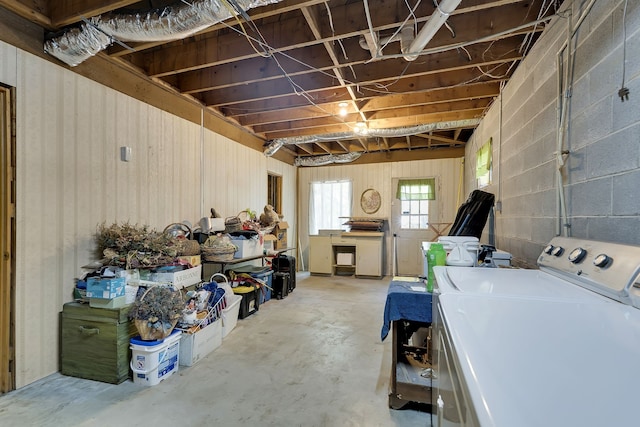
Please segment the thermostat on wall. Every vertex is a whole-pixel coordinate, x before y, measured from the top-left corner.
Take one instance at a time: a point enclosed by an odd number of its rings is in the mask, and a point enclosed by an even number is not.
[[[120,148],[121,154],[121,160],[127,162],[129,162],[131,159],[132,151],[131,147],[124,146]]]

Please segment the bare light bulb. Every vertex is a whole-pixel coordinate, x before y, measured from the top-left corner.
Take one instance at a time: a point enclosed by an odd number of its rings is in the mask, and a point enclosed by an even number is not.
[[[349,105],[345,102],[342,102],[338,104],[339,108],[339,114],[341,117],[345,117],[347,115],[347,111],[346,107]]]

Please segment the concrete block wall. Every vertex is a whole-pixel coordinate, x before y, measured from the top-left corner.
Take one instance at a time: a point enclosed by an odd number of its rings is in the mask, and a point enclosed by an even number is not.
[[[630,89],[630,98],[623,103],[617,94],[622,82],[623,56],[623,19],[624,0],[598,0],[594,5],[572,40],[574,51],[572,88],[568,112],[570,118],[568,135],[563,149],[570,150],[563,173],[570,236],[640,245],[640,2],[628,0],[626,16],[626,41],[625,86]],[[551,21],[530,53],[516,71],[471,138],[466,148],[465,189],[467,194],[477,188],[475,177],[476,150],[491,137],[493,141],[493,181],[482,190],[495,193],[503,208],[496,213],[495,239],[497,247],[511,252],[519,263],[533,265],[545,244],[557,234],[558,214],[558,197],[555,173],[556,166],[558,73],[556,60],[557,54],[567,39],[567,18],[562,16]],[[588,2],[579,0],[566,0],[563,9],[572,11],[574,23]],[[486,227],[483,241],[487,241]]]

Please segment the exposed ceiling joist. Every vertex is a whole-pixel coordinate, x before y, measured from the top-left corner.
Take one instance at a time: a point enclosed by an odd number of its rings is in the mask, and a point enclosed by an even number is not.
[[[481,118],[537,39],[545,24],[538,21],[556,11],[563,0],[465,0],[447,17],[447,27],[440,28],[426,46],[428,53],[409,63],[402,57],[399,43],[390,39],[404,24],[421,30],[436,8],[431,1],[422,1],[411,12],[404,0],[369,2],[371,27],[367,21],[362,0],[284,0],[248,10],[249,22],[240,17],[213,24],[207,28],[180,40],[127,43],[131,50],[115,44],[99,55],[102,59],[140,75],[152,82],[203,106],[266,145],[273,140],[354,132],[353,137],[310,143],[287,144],[283,149],[298,157],[355,152],[364,153],[356,162],[403,158],[399,153],[411,151],[412,159],[427,152],[448,153],[457,157],[476,125],[439,129],[413,135],[375,137],[355,131],[361,121],[370,129],[400,129],[417,125],[447,123]],[[124,16],[147,12],[150,7],[165,8],[176,0],[135,1],[127,0],[68,0],[57,2],[41,0],[0,0],[0,6],[35,22],[48,32],[60,33],[88,18],[109,13]],[[133,88],[132,96],[143,97]]]

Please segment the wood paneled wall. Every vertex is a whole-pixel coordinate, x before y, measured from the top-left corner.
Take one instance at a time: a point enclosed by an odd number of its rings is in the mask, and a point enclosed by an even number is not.
[[[128,222],[147,225],[160,230],[170,223],[188,220],[194,224],[214,206],[222,215],[233,215],[246,208],[261,211],[267,201],[267,170],[275,170],[283,176],[287,219],[295,231],[295,168],[194,124],[117,92],[0,41],[0,83],[16,87],[17,105],[17,206],[16,327],[16,387],[21,387],[58,370],[58,315],[64,303],[71,300],[74,279],[84,273],[82,266],[96,259],[94,234],[99,223]],[[120,149],[123,145],[132,148],[132,158],[128,163],[120,160]]]
[[[392,186],[392,179],[397,178],[406,178],[433,177],[437,179],[438,191],[436,215],[429,221],[436,222],[452,222],[459,206],[467,197],[460,190],[462,158],[455,159],[423,160],[414,161],[356,165],[347,165],[299,168],[298,175],[299,184],[298,201],[299,219],[298,223],[301,251],[304,257],[304,263],[308,266],[309,195],[311,182],[348,179],[352,181],[353,189],[353,201],[352,216],[364,217],[391,218],[391,204],[395,196],[395,190]],[[360,207],[360,196],[367,188],[374,188],[381,194],[382,202],[380,210],[372,215],[365,214]],[[391,250],[392,236],[387,232],[385,245],[386,251],[385,262],[386,266],[385,270],[388,275],[391,270]]]

